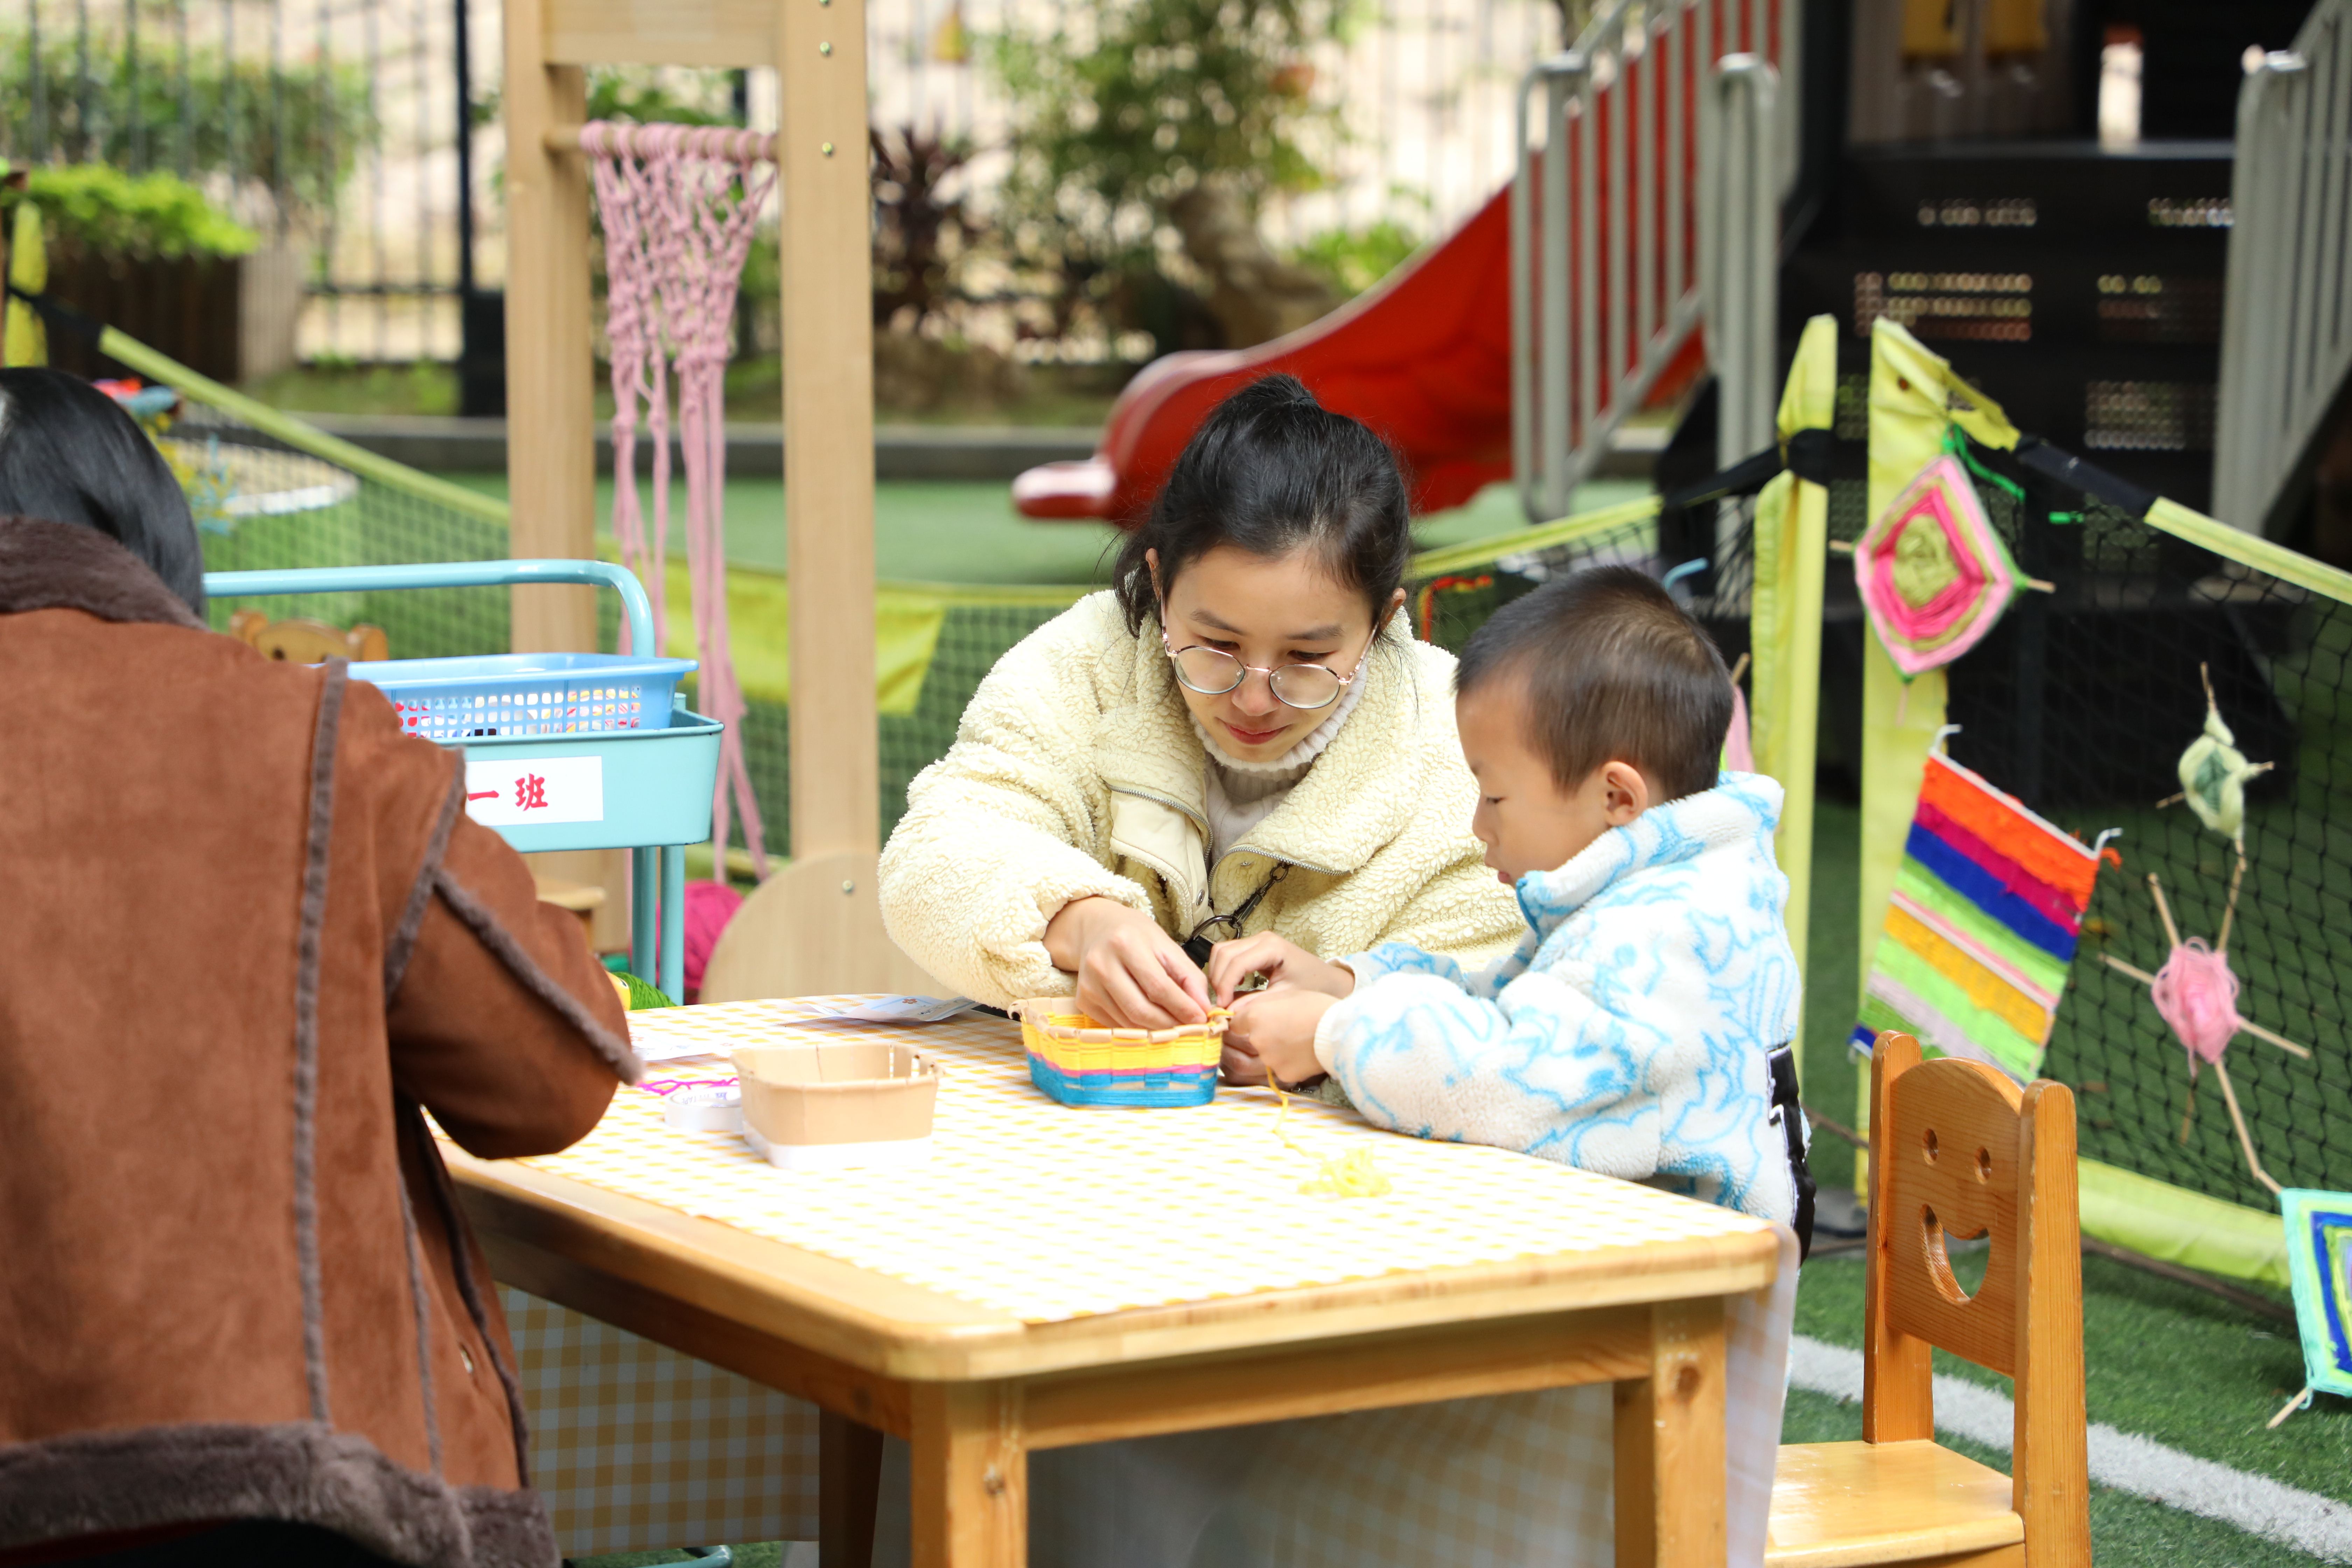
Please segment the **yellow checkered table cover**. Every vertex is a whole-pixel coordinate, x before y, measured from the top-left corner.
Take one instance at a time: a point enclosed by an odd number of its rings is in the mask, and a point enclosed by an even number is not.
[[[514,1289],[502,1286],[500,1295],[517,1353],[518,1373],[530,1430],[531,1481],[549,1505],[559,1541],[571,1557],[665,1547],[814,1539],[817,1533],[818,1436],[815,1407],[706,1363]]]
[[[735,1135],[674,1131],[664,1124],[658,1095],[624,1089],[594,1132],[564,1152],[525,1161],[532,1167],[810,1250],[1034,1323],[1440,1268],[1487,1265],[1656,1241],[1765,1232],[1763,1222],[1503,1150],[1393,1137],[1331,1107],[1294,1104],[1292,1137],[1320,1156],[1367,1145],[1394,1186],[1384,1198],[1306,1196],[1297,1190],[1317,1166],[1276,1138],[1276,1100],[1268,1090],[1223,1089],[1210,1105],[1179,1109],[1082,1109],[1061,1106],[1031,1086],[1017,1025],[978,1014],[929,1026],[815,1024],[810,1018],[865,998],[813,997],[659,1010],[630,1016],[633,1041],[656,1062],[649,1077],[711,1077],[734,1047],[887,1037],[933,1053],[943,1068],[931,1152],[925,1164],[898,1169],[793,1173],[771,1167]]]
[[[811,1017],[866,998],[845,996],[729,1004],[631,1015],[632,1037],[656,1079],[724,1077],[735,1046],[887,1037],[936,1054],[944,1067],[931,1159],[917,1168],[795,1173],[772,1169],[735,1136],[668,1130],[657,1094],[625,1089],[591,1137],[531,1166],[814,1251],[1040,1323],[1132,1308],[1670,1238],[1761,1231],[1761,1222],[1499,1150],[1399,1139],[1319,1103],[1294,1100],[1289,1131],[1318,1156],[1369,1146],[1395,1187],[1387,1198],[1307,1197],[1297,1191],[1316,1167],[1274,1136],[1277,1103],[1270,1091],[1223,1088],[1211,1105],[1171,1110],[1061,1107],[1031,1086],[1017,1025],[980,1015],[919,1027],[810,1023]],[[571,1554],[814,1535],[817,1459],[814,1409],[736,1375],[509,1288],[504,1290],[533,1438],[534,1476]],[[1274,1470],[1288,1481],[1321,1475],[1328,1485],[1276,1489],[1292,1529],[1315,1544],[1299,1561],[1376,1568],[1510,1561],[1606,1539],[1610,1475],[1606,1389],[1572,1390],[1280,1425]],[[1732,1304],[1732,1445],[1769,1456],[1777,1431],[1787,1304],[1765,1310],[1767,1293]],[[1462,1463],[1434,1463],[1429,1445],[1438,1438]],[[1769,1492],[1769,1461],[1747,1490]]]

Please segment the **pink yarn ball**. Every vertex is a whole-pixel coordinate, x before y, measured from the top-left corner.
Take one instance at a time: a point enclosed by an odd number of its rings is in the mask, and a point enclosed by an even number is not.
[[[699,991],[707,965],[723,930],[743,904],[743,895],[723,884],[708,880],[687,883],[682,911],[684,931],[683,955],[684,984],[689,994]]]
[[[2223,952],[2215,952],[2200,938],[2192,938],[2174,949],[2155,979],[2151,993],[2158,1011],[2188,1050],[2207,1063],[2217,1063],[2242,1024],[2233,1005],[2241,985]]]

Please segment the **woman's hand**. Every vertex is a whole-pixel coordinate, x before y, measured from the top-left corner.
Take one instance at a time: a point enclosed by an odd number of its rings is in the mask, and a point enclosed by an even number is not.
[[[1202,972],[1149,915],[1108,899],[1092,897],[1074,900],[1056,913],[1046,928],[1045,946],[1056,966],[1076,975],[1076,1008],[1086,1016],[1107,1026],[1161,1029],[1204,1022],[1210,1004],[1208,986]]]
[[[1281,985],[1313,991],[1333,998],[1343,998],[1352,994],[1355,977],[1348,968],[1317,959],[1289,941],[1269,931],[1216,944],[1205,971],[1207,982],[1219,1006],[1231,1006],[1242,981],[1252,973],[1264,973],[1270,986]]]
[[[1337,999],[1321,992],[1286,985],[1244,996],[1236,1003],[1227,1036],[1227,1060],[1234,1055],[1236,1033],[1240,1036],[1239,1047],[1258,1070],[1258,1076],[1245,1081],[1255,1083],[1269,1072],[1279,1084],[1291,1085],[1320,1075],[1324,1070],[1315,1054],[1314,1040],[1322,1019]],[[1227,1072],[1233,1081],[1244,1081]]]

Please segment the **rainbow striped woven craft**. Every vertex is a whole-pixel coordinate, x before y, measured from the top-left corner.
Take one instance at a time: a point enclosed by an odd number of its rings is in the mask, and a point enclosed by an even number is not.
[[[1883,932],[1873,961],[1853,1044],[1866,1054],[1883,1029],[1908,1033],[1935,1052],[1988,1061],[2023,1082],[2037,1075],[2072,963],[2099,863],[2098,854],[1963,766],[1931,753]]]
[[[1213,1009],[1206,1023],[1161,1031],[1098,1027],[1092,1019],[1073,1011],[1068,997],[1025,1000],[1018,1008],[1033,1084],[1056,1100],[1078,1107],[1177,1107],[1207,1104],[1215,1094],[1227,1013]]]

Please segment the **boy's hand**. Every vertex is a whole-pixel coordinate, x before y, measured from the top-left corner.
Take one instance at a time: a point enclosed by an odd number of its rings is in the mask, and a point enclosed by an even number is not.
[[[1265,931],[1214,945],[1204,973],[1217,1005],[1230,1007],[1241,984],[1251,973],[1263,973],[1270,984],[1307,989],[1338,999],[1351,994],[1355,975],[1344,967],[1318,960],[1291,942],[1270,931]]]
[[[1314,1052],[1314,1040],[1323,1016],[1338,999],[1327,994],[1290,984],[1243,996],[1235,1005],[1226,1037],[1229,1061],[1234,1048],[1253,1055],[1281,1085],[1294,1084],[1317,1076],[1324,1071]],[[1240,1076],[1230,1072],[1227,1076],[1240,1081]]]

